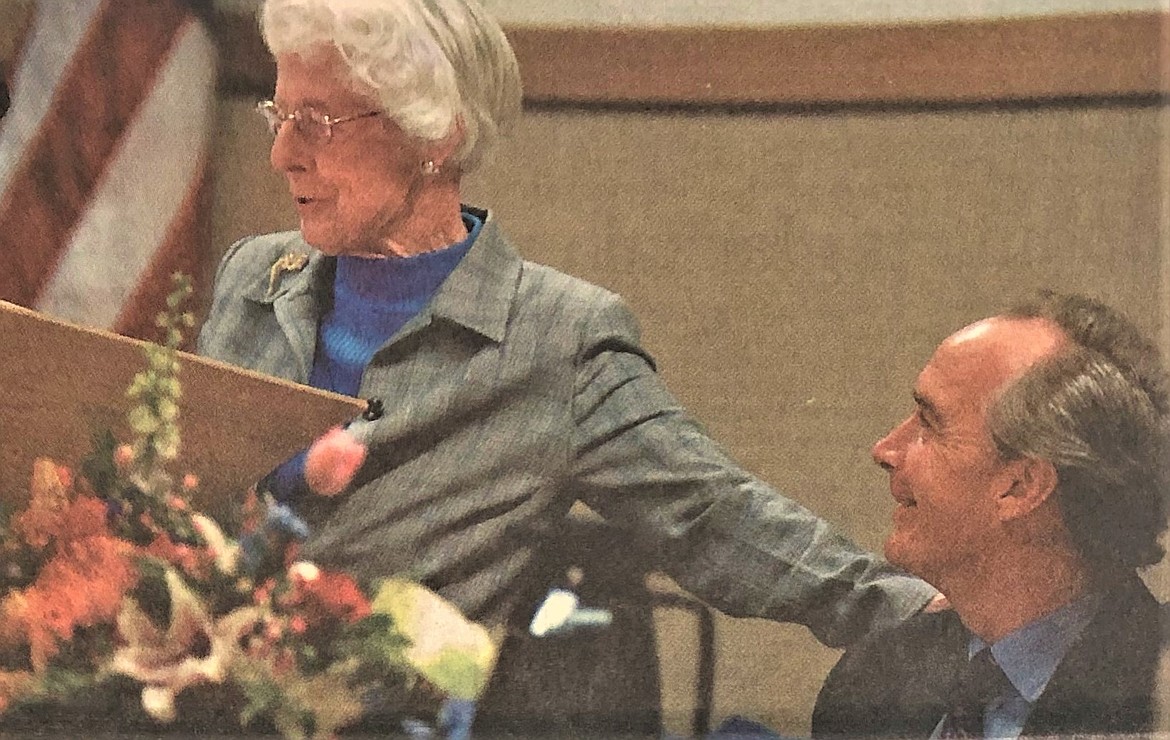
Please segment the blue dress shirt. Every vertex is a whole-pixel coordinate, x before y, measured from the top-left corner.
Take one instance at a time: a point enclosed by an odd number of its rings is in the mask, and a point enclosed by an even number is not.
[[[1022,732],[1033,705],[1043,692],[1065,654],[1094,616],[1099,605],[1099,597],[1090,594],[1010,633],[990,646],[993,656],[1013,687],[987,706],[984,713],[984,738],[1018,738]],[[981,638],[971,635],[967,657],[972,657],[988,645]],[[944,718],[940,720],[931,737],[940,738]]]

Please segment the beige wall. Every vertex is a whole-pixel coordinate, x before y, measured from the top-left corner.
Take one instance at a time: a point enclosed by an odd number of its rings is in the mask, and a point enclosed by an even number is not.
[[[1042,286],[1090,292],[1126,309],[1147,329],[1167,337],[1165,208],[1163,111],[1118,106],[1034,110],[758,115],[529,112],[495,159],[466,185],[469,201],[492,207],[524,255],[609,287],[627,297],[642,320],[645,338],[672,390],[744,464],[872,548],[880,547],[891,509],[881,473],[867,460],[870,444],[908,409],[912,378],[941,337],[1023,292]],[[836,653],[821,647],[801,628],[721,618],[718,627],[717,716],[750,713],[791,734],[806,731],[811,701]],[[280,182],[266,169],[266,139],[244,102],[228,100],[222,113],[214,230],[218,247],[248,233],[295,224]],[[677,730],[686,728],[689,625],[672,617],[661,625],[681,642],[666,646],[667,701]],[[1170,579],[1164,569],[1152,579],[1162,598],[1170,597]]]

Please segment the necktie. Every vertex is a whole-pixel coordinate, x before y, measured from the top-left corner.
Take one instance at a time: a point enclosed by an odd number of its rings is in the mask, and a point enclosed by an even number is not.
[[[942,727],[941,738],[984,738],[983,721],[984,710],[991,702],[1005,693],[1011,686],[1010,681],[995,661],[989,648],[985,648],[972,657],[965,669],[958,676],[951,693],[947,714]]]

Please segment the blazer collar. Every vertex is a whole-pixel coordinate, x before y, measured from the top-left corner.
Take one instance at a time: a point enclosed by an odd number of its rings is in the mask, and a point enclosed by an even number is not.
[[[396,337],[402,338],[429,324],[432,318],[440,318],[463,326],[496,343],[503,341],[522,269],[522,258],[502,235],[494,215],[487,211],[465,206],[467,210],[483,220],[484,224],[474,244],[437,291],[428,308],[409,322]],[[328,305],[336,260],[310,247],[297,232],[292,232],[283,249],[276,257],[272,267],[252,284],[245,294],[248,299],[271,306],[295,353],[302,377],[307,380],[316,346],[316,332],[321,315]]]
[[[497,343],[504,339],[513,299],[516,293],[522,269],[522,259],[503,236],[493,215],[489,212],[464,206],[471,212],[485,221],[479,235],[469,251],[439,288],[430,305],[429,314],[459,324]]]

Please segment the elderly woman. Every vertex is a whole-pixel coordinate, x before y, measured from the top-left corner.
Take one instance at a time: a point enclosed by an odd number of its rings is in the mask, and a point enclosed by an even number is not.
[[[348,429],[369,451],[352,484],[338,496],[299,501],[313,529],[303,555],[369,579],[403,572],[417,577],[478,620],[497,624],[516,614],[541,553],[576,500],[661,556],[658,565],[689,590],[728,614],[804,623],[826,644],[840,645],[918,612],[935,592],[847,542],[822,521],[736,465],[666,391],[639,339],[635,319],[617,295],[519,257],[491,213],[461,204],[459,185],[521,103],[517,63],[500,27],[472,0],[267,0],[262,11],[263,35],[277,62],[275,97],[260,108],[274,136],[270,164],[286,178],[300,218],[299,231],[245,238],[229,249],[218,271],[213,305],[199,341],[205,355],[295,381],[380,401]]]

